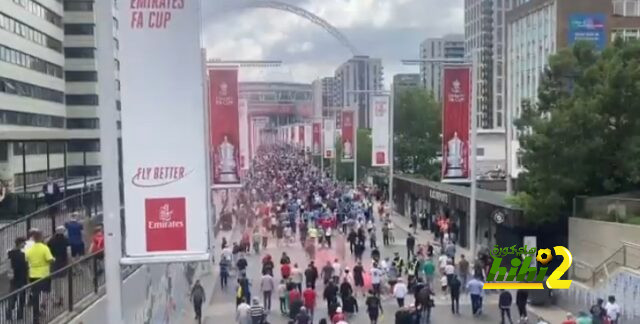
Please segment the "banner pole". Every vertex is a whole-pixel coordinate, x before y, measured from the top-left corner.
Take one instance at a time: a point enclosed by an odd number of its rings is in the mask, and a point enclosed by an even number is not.
[[[353,185],[354,191],[357,187],[357,170],[358,172],[357,164],[358,146],[357,133],[359,122],[358,110],[354,110],[353,115],[353,141],[354,145],[353,150]]]
[[[476,211],[476,202],[477,188],[476,173],[477,139],[477,87],[476,76],[478,64],[476,55],[474,53],[473,57],[472,70],[470,74],[472,79],[471,112],[471,156],[469,165],[470,169],[469,172],[471,180],[470,197],[470,257],[475,261],[476,255]]]
[[[102,189],[104,238],[106,247],[104,260],[105,264],[106,308],[106,319],[108,324],[123,324],[121,274],[120,261],[122,256],[121,217],[119,175],[119,158],[113,158],[119,155],[118,145],[117,112],[115,105],[116,101],[114,49],[113,38],[113,26],[114,10],[112,1],[99,1],[95,4],[96,20],[101,22],[96,27],[97,52],[96,63],[102,79],[107,81],[98,83],[98,94],[100,98],[98,113],[100,124],[100,144],[101,148],[100,157],[102,176]]]
[[[390,131],[389,138],[389,170],[388,189],[390,214],[393,214],[394,210],[394,205],[393,192],[394,186],[393,182],[394,174],[394,116],[395,112],[394,97],[394,91],[392,86],[391,92],[389,100],[389,110],[390,116],[389,127]]]

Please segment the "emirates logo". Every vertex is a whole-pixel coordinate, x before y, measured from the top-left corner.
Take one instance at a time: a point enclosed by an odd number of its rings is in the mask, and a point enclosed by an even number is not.
[[[159,210],[159,214],[158,218],[160,221],[167,222],[171,221],[173,215],[173,211],[170,207],[169,204],[163,204]]]

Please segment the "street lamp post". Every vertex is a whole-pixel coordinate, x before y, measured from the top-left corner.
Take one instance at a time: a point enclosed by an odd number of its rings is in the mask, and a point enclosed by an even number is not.
[[[471,63],[472,69],[471,77],[472,75],[471,117],[470,133],[471,149],[471,155],[469,163],[471,183],[470,184],[470,208],[469,212],[470,224],[470,253],[472,258],[475,258],[477,242],[476,241],[476,227],[477,217],[476,213],[477,187],[476,173],[477,147],[477,88],[476,75],[478,68],[477,56],[473,55],[471,62],[458,59],[444,58],[401,60],[404,65],[420,65],[426,63],[437,63],[451,65],[467,65]]]

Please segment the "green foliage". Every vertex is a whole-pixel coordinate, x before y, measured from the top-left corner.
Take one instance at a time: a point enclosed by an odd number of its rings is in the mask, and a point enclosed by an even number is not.
[[[619,41],[599,54],[589,43],[578,43],[571,49],[564,49],[549,59],[549,66],[543,74],[539,89],[537,105],[523,101],[521,117],[515,123],[521,133],[520,143],[524,172],[520,175],[519,186],[522,192],[512,199],[525,210],[528,219],[537,222],[554,221],[570,212],[575,195],[603,195],[637,189],[640,184],[640,99],[640,43],[623,43]]]
[[[365,177],[367,176],[368,172],[371,168],[372,159],[372,146],[371,129],[362,128],[357,130],[357,152],[358,174],[358,181],[361,182],[365,181]]]
[[[395,159],[394,170],[404,173],[421,175],[432,180],[440,180],[441,165],[437,160],[437,153],[441,151],[441,107],[427,91],[419,88],[407,88],[395,94],[394,103],[394,131],[395,135],[394,150]]]

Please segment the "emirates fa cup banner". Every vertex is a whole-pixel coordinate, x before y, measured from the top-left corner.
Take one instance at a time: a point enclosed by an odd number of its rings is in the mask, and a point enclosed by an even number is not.
[[[335,143],[336,139],[335,134],[335,123],[336,123],[335,119],[324,119],[324,142],[323,157],[327,159],[331,159],[335,158]]]
[[[300,146],[304,146],[305,140],[305,128],[304,124],[298,126],[298,143]]]
[[[218,67],[209,70],[210,94],[210,136],[213,176],[213,187],[218,188],[240,187],[240,171],[243,163],[241,157],[242,151],[240,133],[240,119],[238,93],[238,69],[234,67]]]
[[[375,96],[373,99],[372,141],[372,167],[380,167],[389,166],[389,149],[390,139],[389,128],[390,124],[389,113],[389,96]]]
[[[304,127],[304,145],[305,151],[310,153],[311,152],[312,140],[312,125],[310,124],[305,124]]]
[[[354,145],[355,129],[354,121],[355,123],[354,115],[355,115],[354,111],[343,111],[341,120],[342,124],[341,140],[342,148],[342,161],[347,162],[354,160],[355,149]]]
[[[322,127],[322,123],[320,122],[313,122],[312,127],[312,155],[317,156],[321,155],[321,145]]]
[[[469,138],[470,116],[471,90],[471,70],[470,66],[444,66],[444,96],[442,135],[442,150],[443,154],[442,171],[442,176],[443,180],[450,179],[469,179]]]
[[[209,228],[210,210],[208,156],[207,121],[205,108],[203,62],[200,39],[200,18],[201,10],[199,1],[177,1],[171,10],[161,11],[163,17],[171,19],[150,19],[159,11],[147,2],[121,2],[117,17],[122,23],[119,32],[121,66],[120,75],[122,82],[121,96],[124,107],[121,112],[122,126],[122,150],[125,204],[124,223],[126,231],[123,264],[139,263],[199,261],[210,260]],[[121,247],[111,246],[107,249],[117,249]]]

